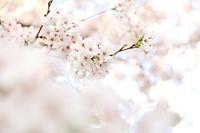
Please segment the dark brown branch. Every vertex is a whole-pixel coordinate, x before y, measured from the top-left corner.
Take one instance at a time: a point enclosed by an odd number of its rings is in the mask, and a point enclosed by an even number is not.
[[[39,35],[43,27],[43,25],[41,25],[39,29],[37,35],[36,33],[35,39],[40,38]]]
[[[48,7],[47,12],[48,13],[44,14],[44,17],[48,17],[47,16],[50,12],[50,8],[53,1],[54,0],[50,0],[48,3]]]
[[[23,27],[28,27],[33,26],[31,24],[27,24],[19,21],[17,21],[17,24],[19,24]]]
[[[44,17],[47,17],[50,12],[50,8],[53,1],[54,0],[50,0],[48,3],[48,6],[46,14],[44,14]],[[43,25],[41,25],[35,37],[35,39],[40,38],[40,36],[39,35],[43,27]]]

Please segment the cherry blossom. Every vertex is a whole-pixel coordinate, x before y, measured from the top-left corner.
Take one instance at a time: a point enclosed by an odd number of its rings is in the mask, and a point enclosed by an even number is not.
[[[144,39],[143,37],[140,48],[142,50],[147,54],[151,54],[155,53],[156,48],[156,44],[157,42],[153,36],[146,35],[145,37],[144,35]]]
[[[44,45],[48,45],[47,46],[52,48],[64,50],[64,51],[69,52],[69,48],[71,44],[77,42],[81,40],[81,37],[75,24],[73,21],[65,17],[60,9],[56,9],[56,10],[49,13],[47,17],[44,17],[42,24],[43,27],[41,32],[40,39]]]
[[[84,77],[96,77],[94,76],[100,77],[98,76],[102,77],[104,76],[108,73],[108,69],[110,64],[110,57],[109,55],[110,51],[103,46],[101,41],[99,39],[90,37],[82,40],[83,41],[79,43],[75,43],[71,45],[71,50],[72,50],[69,55],[72,69],[75,73],[77,76]]]
[[[157,0],[145,1],[147,0],[123,0],[117,5],[118,1],[110,0],[111,5],[106,5],[104,0],[95,2],[92,0],[80,0],[65,2],[49,0],[48,9],[41,22],[37,23],[43,15],[43,11],[47,6],[42,7],[40,11],[36,7],[34,10],[41,13],[37,18],[27,18],[35,22],[30,21],[23,15],[18,12],[19,17],[16,16],[12,17],[4,10],[7,3],[9,7],[20,9],[11,4],[13,0],[3,0],[3,6],[0,2],[0,118],[0,130],[7,133],[36,132],[48,133],[51,132],[67,133],[65,132],[90,133],[162,133],[169,132],[174,133],[199,132],[200,122],[198,118],[200,109],[196,105],[200,103],[199,84],[200,63],[199,16],[200,10],[198,0],[184,0],[180,1],[168,0],[161,1]],[[51,8],[60,3],[63,7],[75,9],[73,12],[58,8]],[[82,14],[86,15],[94,9],[95,14],[82,19]],[[145,54],[149,55],[153,58],[146,58]],[[140,1],[147,4],[140,6]],[[98,3],[104,3],[102,7]],[[31,17],[36,13],[32,12]],[[148,35],[153,32],[155,35]],[[34,1],[38,4],[42,2]],[[158,35],[161,39],[157,40]],[[27,26],[25,22],[29,22]],[[77,10],[74,8],[81,8]]]

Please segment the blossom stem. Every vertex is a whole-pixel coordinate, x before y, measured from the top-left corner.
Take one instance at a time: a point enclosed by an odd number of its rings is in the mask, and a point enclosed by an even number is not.
[[[45,15],[44,13],[44,17],[47,17],[50,12],[50,8],[52,4],[53,0],[49,0],[48,5],[47,11]],[[39,35],[43,27],[43,25],[41,25],[35,37],[35,39],[40,38],[40,36]]]
[[[41,25],[35,37],[35,39],[40,38],[39,35],[43,27],[43,25]]]
[[[110,54],[110,56],[114,56],[121,52],[132,49],[137,48],[139,48],[144,37],[144,35],[141,35],[143,36],[139,38],[136,43],[135,43],[128,47],[126,47],[127,45],[126,44],[124,45],[118,50],[114,53],[112,54]]]
[[[79,22],[83,22],[90,19],[103,14],[108,12],[109,11],[116,10],[116,7],[115,7],[105,10],[99,12],[86,18],[76,21],[79,23]],[[76,26],[76,22],[71,23],[73,24],[73,26],[68,28],[68,30],[69,30],[74,27]]]
[[[109,11],[114,10],[116,8],[111,8],[106,10],[100,11],[100,12],[86,18],[79,20],[78,22],[86,21],[87,20],[95,17],[105,13]]]
[[[112,56],[114,56],[121,52],[131,49],[137,48],[135,47],[135,43],[133,44],[129,47],[125,48],[127,45],[126,44],[124,45],[117,51],[113,54],[109,55]]]
[[[47,16],[50,12],[50,8],[53,1],[54,0],[50,0],[48,3],[48,6],[47,13],[43,15],[46,17],[47,17]]]

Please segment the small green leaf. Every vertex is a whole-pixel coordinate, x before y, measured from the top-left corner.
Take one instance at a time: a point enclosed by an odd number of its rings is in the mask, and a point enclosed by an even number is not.
[[[115,11],[116,11],[118,7],[116,6],[111,9]]]
[[[137,42],[141,42],[143,40],[144,36],[143,34],[141,37]]]
[[[144,35],[142,35],[135,44],[135,48],[139,48],[141,46],[143,38],[144,38]]]

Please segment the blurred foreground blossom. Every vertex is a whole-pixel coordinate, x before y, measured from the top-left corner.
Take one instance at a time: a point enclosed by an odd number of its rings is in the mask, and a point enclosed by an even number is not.
[[[16,20],[10,18],[10,10],[17,4],[11,0],[2,0],[0,3],[0,24],[0,133],[98,133],[186,133],[190,132],[195,133],[199,133],[200,129],[199,111],[200,93],[199,75],[200,71],[200,60],[199,17],[200,11],[198,0],[153,0],[149,1],[141,0],[123,0],[116,4],[111,5],[112,9],[103,11],[93,17],[82,19],[82,15],[92,11],[93,7],[97,13],[98,2],[92,0],[63,1],[64,10],[74,7],[79,7],[82,9],[76,9],[72,12],[66,13],[59,9],[54,10],[52,7],[51,12],[46,16],[42,22],[37,22],[42,18],[38,17],[32,17],[28,26],[24,25],[27,18],[23,15],[19,16],[15,13]],[[153,32],[158,40],[159,45],[155,45],[156,39],[152,36],[148,35]],[[41,11],[34,8],[30,15],[36,16],[35,11]],[[37,0],[26,2],[30,4],[26,8],[28,10],[32,2],[38,3]],[[151,57],[145,56],[144,53],[153,53]],[[114,53],[109,51],[120,48],[120,49]],[[115,56],[119,51],[122,54]],[[55,2],[62,3],[61,0]],[[155,48],[158,52],[154,53]],[[133,48],[134,50],[126,51]],[[114,3],[119,2],[113,0]]]
[[[78,93],[74,92],[74,88],[68,84],[62,84],[54,79],[61,73],[54,68],[56,67],[55,63],[58,59],[53,58],[44,54],[45,51],[36,47],[28,48],[30,47],[21,47],[21,45],[15,44],[11,44],[5,41],[1,41],[0,46],[0,106],[0,131],[8,133],[20,133],[24,132],[39,133],[56,133],[54,132],[67,133],[75,132],[84,133],[93,133],[99,132],[103,133],[112,132],[121,133],[126,131],[128,126],[126,119],[122,117],[122,110],[130,111],[128,105],[112,90],[101,85],[93,84],[89,84],[84,87],[84,90]]]

